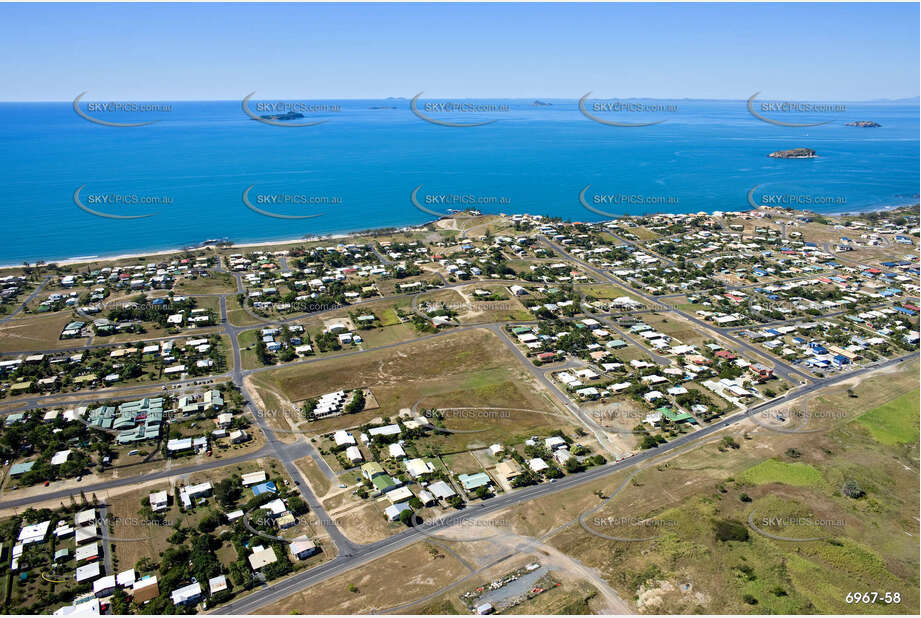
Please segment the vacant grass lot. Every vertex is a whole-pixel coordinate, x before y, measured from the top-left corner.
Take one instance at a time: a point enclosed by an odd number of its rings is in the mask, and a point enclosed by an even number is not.
[[[909,443],[917,441],[919,432],[919,390],[901,396],[860,416],[857,422],[868,430],[876,441],[888,445]]]
[[[533,385],[531,376],[519,366],[515,358],[491,332],[477,329],[453,333],[384,350],[374,350],[355,356],[328,359],[302,366],[293,365],[253,375],[254,382],[281,394],[289,401],[298,402],[340,389],[371,388],[380,406],[373,416],[392,416],[402,408],[418,404],[422,407],[455,405],[527,408],[546,410],[548,406]],[[356,424],[359,420],[347,416],[332,420],[345,426]],[[333,428],[324,426],[323,432]]]
[[[78,347],[83,345],[87,342],[87,338],[78,338],[63,340],[59,339],[60,334],[66,324],[76,319],[72,311],[68,310],[51,314],[19,315],[8,322],[0,325],[0,352],[19,352],[31,350],[53,349]]]
[[[781,483],[794,486],[819,486],[823,481],[821,472],[811,465],[797,462],[791,463],[782,462],[775,459],[769,459],[747,470],[740,476],[741,480],[758,485],[770,483]]]

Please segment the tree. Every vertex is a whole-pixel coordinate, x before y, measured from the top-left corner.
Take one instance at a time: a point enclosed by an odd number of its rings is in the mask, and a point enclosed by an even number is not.
[[[116,588],[116,589],[111,598],[111,612],[116,615],[127,615],[130,613],[129,608],[130,607],[127,595],[123,588]]]
[[[855,479],[848,479],[844,484],[842,488],[842,492],[844,495],[853,499],[858,499],[864,496],[865,493]]]
[[[225,478],[214,485],[214,494],[217,501],[225,508],[232,506],[242,495],[242,487],[238,484],[234,478]]]
[[[302,498],[298,496],[293,496],[287,500],[288,509],[292,514],[297,515],[302,515],[308,511],[308,506]]]
[[[362,389],[356,389],[352,391],[352,397],[345,407],[344,411],[347,413],[356,413],[362,411],[365,405],[365,397]]]
[[[415,513],[412,509],[407,509],[400,512],[399,519],[400,522],[409,527],[412,527]]]
[[[209,533],[216,529],[220,524],[220,516],[213,511],[209,511],[198,524],[198,530],[203,533]]]

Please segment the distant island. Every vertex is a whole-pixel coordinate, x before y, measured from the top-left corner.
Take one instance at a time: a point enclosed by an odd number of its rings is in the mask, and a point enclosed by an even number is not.
[[[392,110],[399,109],[395,106],[373,106],[368,109],[375,110]]]
[[[859,127],[864,128],[877,128],[883,126],[873,121],[853,121],[855,122],[846,123],[845,126]]]
[[[272,114],[259,116],[263,119],[270,120],[293,120],[303,118],[305,116],[301,113],[292,111],[282,114]]]
[[[793,149],[777,151],[767,155],[772,158],[793,159],[816,158],[817,156],[815,150],[808,148],[795,148]]]
[[[550,106],[553,104],[552,103],[540,101],[541,100],[535,100],[532,104],[532,106]]]

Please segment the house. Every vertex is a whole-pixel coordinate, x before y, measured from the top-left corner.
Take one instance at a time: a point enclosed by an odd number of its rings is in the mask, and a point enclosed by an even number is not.
[[[242,486],[247,487],[265,482],[267,478],[267,475],[265,471],[256,471],[258,472],[246,473],[241,476]]]
[[[210,481],[190,486],[185,486],[180,489],[180,500],[184,508],[191,508],[193,500],[210,495],[212,488]]]
[[[556,450],[561,448],[565,448],[567,445],[566,441],[560,436],[553,436],[545,439],[545,447],[551,450]]]
[[[235,430],[230,432],[229,436],[231,443],[236,444],[242,443],[248,441],[250,438],[246,431],[242,430]]]
[[[388,446],[388,451],[389,457],[394,458],[404,458],[406,455],[405,451],[401,445],[397,443],[393,443]]]
[[[75,561],[78,563],[85,561],[97,560],[99,557],[99,543],[94,541],[92,544],[83,545],[76,548],[75,557]]]
[[[350,432],[343,430],[339,430],[334,433],[333,438],[337,446],[341,447],[342,446],[356,445],[356,440]]]
[[[589,387],[577,390],[576,393],[580,398],[587,399],[595,399],[600,396],[600,392],[595,387]]]
[[[225,575],[219,575],[209,579],[208,585],[209,589],[209,596],[213,596],[217,593],[228,589],[227,579]]]
[[[495,469],[496,476],[507,481],[509,481],[521,475],[522,471],[521,467],[514,459],[507,459],[498,463]]]
[[[255,572],[267,565],[275,563],[278,560],[274,550],[270,545],[268,548],[258,545],[253,548],[252,554],[248,558],[251,567]]]
[[[276,523],[280,529],[286,529],[294,526],[297,522],[296,518],[290,513],[286,512],[279,517],[276,521]]]
[[[293,556],[300,560],[304,560],[319,551],[315,543],[308,539],[306,534],[293,538],[289,545],[290,551]]]
[[[444,481],[439,480],[429,485],[426,489],[430,492],[438,499],[442,500],[446,500],[456,495],[456,492]]]
[[[97,561],[77,568],[75,577],[77,582],[92,581],[100,576],[100,563]]]
[[[370,462],[361,466],[361,471],[363,476],[370,481],[374,479],[376,476],[385,474],[385,470],[383,468],[379,463],[375,462]]]
[[[418,478],[424,475],[434,472],[434,466],[429,462],[427,462],[420,458],[415,458],[417,459],[407,460],[404,464],[405,468],[413,478]]]
[[[385,509],[385,517],[390,521],[395,521],[399,519],[400,515],[403,511],[412,511],[411,507],[410,507],[405,503],[399,503],[397,504],[393,504]]]
[[[759,381],[767,380],[772,377],[773,373],[773,369],[764,365],[760,363],[754,363],[749,366],[749,370],[756,375]]]
[[[116,576],[116,585],[125,588],[133,586],[136,580],[136,575],[135,570],[132,568],[127,570],[123,571]]]
[[[537,473],[541,472],[549,468],[549,465],[541,458],[532,458],[528,463],[529,468],[534,472]]]
[[[200,583],[194,583],[175,590],[171,594],[171,598],[174,605],[188,605],[197,603],[202,598],[202,589]]]
[[[167,443],[167,449],[170,454],[175,454],[192,450],[192,438],[185,438],[183,439],[170,439]]]
[[[488,487],[491,483],[491,479],[484,471],[472,474],[459,474],[458,479],[465,491],[473,491],[481,487]]]
[[[277,488],[274,481],[264,481],[264,482],[251,486],[251,490],[254,497],[265,493],[277,493]]]
[[[264,504],[259,508],[263,510],[269,511],[270,517],[275,518],[279,517],[287,513],[287,507],[284,501],[279,497]]]
[[[154,513],[168,509],[168,495],[166,490],[156,492],[149,493],[149,501],[151,509]]]
[[[10,477],[17,477],[22,475],[31,470],[34,466],[36,462],[34,461],[29,461],[27,462],[17,463],[12,465],[9,472]]]
[[[414,497],[414,495],[410,489],[404,486],[392,490],[386,493],[388,500],[393,504],[404,501],[408,501]]]
[[[116,585],[116,577],[113,575],[109,575],[100,578],[93,582],[93,593],[96,598],[100,598],[108,596],[114,592]]]
[[[43,542],[47,534],[47,532],[51,522],[47,521],[26,526],[22,528],[18,537],[19,543],[23,545],[34,543]]]
[[[381,493],[386,493],[400,485],[395,479],[385,474],[380,474],[371,479],[371,482],[374,488]]]
[[[134,582],[132,589],[132,596],[135,603],[142,604],[159,596],[158,578],[154,575],[148,575],[141,579]]]
[[[240,509],[233,511],[226,514],[228,522],[232,523],[237,520],[244,516],[244,511]]]
[[[346,450],[346,456],[350,462],[354,464],[365,460],[360,450],[357,446],[349,446]]]

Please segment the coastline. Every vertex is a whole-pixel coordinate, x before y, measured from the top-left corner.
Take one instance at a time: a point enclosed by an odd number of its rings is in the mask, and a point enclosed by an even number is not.
[[[232,245],[231,249],[261,247],[272,245],[289,245],[326,240],[339,241],[368,235],[385,230],[411,230],[423,227],[440,219],[434,219],[414,225],[395,227],[386,227],[347,231],[307,237],[257,240],[237,243],[231,239]],[[102,254],[90,256],[77,256],[60,259],[44,259],[46,265],[51,263],[61,266],[68,266],[103,261],[113,261],[172,254],[183,251],[184,246],[169,248],[155,248],[148,250],[140,250],[128,253],[110,254]],[[843,211],[814,213],[818,215],[835,216],[856,216],[869,212],[885,212],[914,206],[918,204],[917,200],[910,203],[873,206],[861,209]],[[21,267],[22,263],[16,264],[0,264],[0,270]],[[193,246],[192,251],[212,248],[216,245]],[[749,212],[754,209],[749,208],[744,210],[723,210],[721,211],[738,213]],[[694,214],[692,213],[674,213],[656,212],[649,215],[666,214]],[[534,214],[532,213],[510,213],[504,216],[511,216],[515,214]]]
[[[272,245],[289,245],[326,240],[341,240],[363,236],[382,230],[391,229],[397,230],[412,229],[429,225],[432,221],[410,226],[402,226],[398,228],[389,228],[385,227],[335,233],[313,236],[303,236],[296,238],[286,238],[275,240],[269,239],[256,241],[234,242],[230,249],[260,247]],[[55,264],[61,266],[83,264],[101,261],[112,261],[162,255],[168,255],[184,251],[183,245],[171,248],[156,248],[148,250],[140,250],[128,253],[104,254],[88,256],[77,256],[60,259],[44,259],[45,264]],[[191,251],[215,248],[217,245],[201,245],[190,248]],[[22,263],[16,264],[0,264],[0,269],[17,268],[22,267]],[[29,264],[34,265],[34,261]]]

